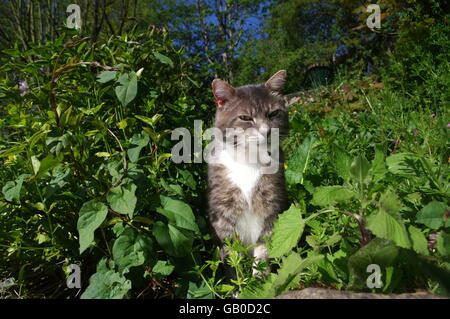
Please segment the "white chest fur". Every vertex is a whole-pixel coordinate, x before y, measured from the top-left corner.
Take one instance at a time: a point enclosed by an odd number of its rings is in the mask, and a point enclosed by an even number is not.
[[[229,181],[239,188],[248,205],[248,209],[237,220],[236,230],[244,245],[248,245],[255,244],[260,236],[264,223],[263,217],[252,209],[252,197],[254,189],[262,174],[260,165],[254,164],[249,165],[245,163],[237,161],[225,150],[220,153],[219,162],[227,168]]]

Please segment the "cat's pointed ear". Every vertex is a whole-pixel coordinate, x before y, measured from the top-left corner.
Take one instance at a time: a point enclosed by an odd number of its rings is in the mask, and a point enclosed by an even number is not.
[[[265,82],[265,87],[272,93],[277,95],[281,93],[284,87],[284,85],[286,81],[287,74],[286,70],[280,70],[272,76],[269,80]]]
[[[219,108],[222,107],[225,103],[233,98],[236,92],[234,87],[233,87],[225,81],[218,79],[214,79],[212,83],[212,89],[215,99],[216,103]]]

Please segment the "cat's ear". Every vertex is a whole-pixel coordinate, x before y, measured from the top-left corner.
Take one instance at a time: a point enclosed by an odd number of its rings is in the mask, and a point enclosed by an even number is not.
[[[286,70],[280,70],[272,76],[269,80],[265,82],[265,87],[272,93],[277,95],[281,93],[284,87],[284,85],[286,81],[287,74]]]
[[[219,108],[223,107],[225,103],[233,98],[236,92],[234,87],[233,87],[225,81],[219,79],[215,79],[212,83],[212,89],[215,99],[216,103]]]

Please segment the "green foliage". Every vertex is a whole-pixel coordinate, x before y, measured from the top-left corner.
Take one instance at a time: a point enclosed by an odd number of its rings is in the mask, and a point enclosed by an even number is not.
[[[120,232],[114,243],[112,250],[113,259],[117,265],[119,271],[121,272],[132,267],[139,266],[146,262],[152,265],[153,252],[151,239],[144,233],[138,232],[136,229],[126,226]]]
[[[104,204],[95,200],[91,200],[91,201],[84,203],[80,210],[77,224],[77,228],[79,233],[80,249],[80,254],[84,252],[89,245],[93,242],[94,238],[94,233],[97,228],[102,224],[105,219],[107,215],[108,207]]]
[[[121,214],[127,215],[132,219],[135,208],[137,200],[135,193],[137,188],[135,184],[130,183],[125,185],[121,185],[110,190],[107,194],[107,200],[112,210]]]
[[[297,244],[303,232],[305,222],[301,214],[301,210],[293,205],[289,209],[280,215],[274,225],[274,233],[271,242],[270,250],[269,255],[272,258],[280,257],[286,254],[292,250]]]
[[[336,185],[334,186],[325,186],[317,187],[314,192],[313,196],[312,203],[317,206],[328,206],[336,204],[336,203],[349,200],[355,197],[357,194],[356,192],[343,186]]]
[[[115,89],[116,96],[124,107],[128,105],[132,101],[133,101],[137,94],[137,76],[135,72],[131,72],[127,74],[122,74],[117,81],[121,85],[118,85]]]
[[[298,276],[303,269],[319,261],[324,256],[319,256],[309,257],[302,260],[300,256],[292,252],[287,257],[283,258],[282,263],[277,273],[278,274],[271,274],[270,278],[263,284],[248,285],[239,298],[250,299],[257,299],[261,298],[268,299],[279,295],[288,290],[289,287],[294,287],[298,283],[300,278]]]
[[[287,161],[287,169],[285,175],[288,183],[293,184],[299,183],[302,184],[303,182],[303,175],[305,172],[307,170],[310,158],[310,155],[314,147],[314,140],[311,136],[307,136],[301,145],[296,148],[295,153],[292,158]]]
[[[131,281],[126,279],[123,275],[110,269],[109,268],[105,259],[102,259],[99,263],[97,267],[97,271],[91,278],[89,287],[85,290],[81,296],[81,299],[121,299],[125,297],[131,287]]]
[[[373,232],[377,237],[386,239],[395,242],[399,247],[410,248],[411,246],[406,228],[405,229],[404,223],[400,214],[401,205],[396,195],[386,191],[386,193],[382,194],[379,201],[379,211],[375,214],[369,215],[367,222],[367,228]]]
[[[0,212],[0,279],[12,276],[11,286],[20,288],[12,297],[75,297],[79,291],[66,288],[67,265],[76,263],[82,267],[82,298],[272,298],[291,289],[317,285],[337,289],[367,290],[368,265],[380,265],[383,286],[371,290],[382,293],[396,293],[419,289],[448,294],[450,251],[449,113],[448,20],[443,4],[434,0],[407,2],[418,9],[410,10],[404,1],[379,1],[387,17],[375,37],[377,46],[370,45],[359,1],[310,1],[292,0],[271,7],[265,36],[238,46],[236,38],[223,37],[219,25],[205,26],[213,46],[207,47],[200,21],[213,10],[202,1],[198,13],[193,5],[178,5],[189,10],[170,13],[155,2],[150,5],[160,9],[149,13],[156,20],[173,22],[177,43],[188,43],[186,50],[174,47],[165,29],[124,32],[107,38],[99,30],[96,43],[67,28],[44,43],[33,41],[18,44],[3,51],[0,70]],[[237,240],[227,239],[228,256],[223,260],[211,240],[205,208],[205,166],[191,163],[174,164],[171,160],[171,132],[178,127],[192,128],[194,119],[204,119],[209,127],[214,113],[207,77],[214,70],[242,84],[266,80],[268,74],[283,68],[291,75],[287,91],[310,85],[304,72],[310,63],[329,61],[339,44],[345,44],[353,54],[343,66],[334,66],[335,83],[303,94],[288,110],[291,130],[283,145],[290,208],[276,218],[272,235],[266,239],[271,260],[255,262],[248,252],[255,247],[245,247]],[[257,12],[259,3],[243,2],[243,20]],[[368,58],[380,71],[380,76],[362,77]],[[230,16],[240,14],[238,3],[233,1]],[[183,24],[193,22],[194,28],[185,34]],[[236,276],[229,278],[223,272],[230,268]],[[398,33],[395,42],[389,35]]]
[[[86,44],[87,38],[78,38],[71,30],[58,41],[34,47],[37,58],[30,63],[20,58],[27,53],[19,52],[3,60],[1,70],[1,88],[0,161],[5,168],[0,175],[2,194],[0,198],[2,250],[2,272],[18,273],[22,264],[33,265],[29,273],[25,272],[23,292],[40,295],[32,286],[47,285],[60,276],[58,295],[73,294],[65,285],[63,266],[73,263],[82,266],[83,298],[113,298],[136,297],[149,284],[159,285],[161,294],[174,293],[174,282],[188,282],[185,276],[195,266],[176,258],[189,256],[192,249],[204,249],[205,224],[198,199],[205,186],[197,181],[204,176],[204,166],[188,164],[175,165],[168,160],[173,143],[170,139],[170,131],[178,126],[190,128],[204,110],[199,85],[193,87],[194,76],[179,76],[190,71],[181,57],[183,51],[173,48],[165,32],[153,30],[110,38],[104,45]],[[29,82],[30,91],[22,97],[11,77],[19,76]],[[179,291],[180,296],[186,296],[186,291]]]
[[[444,225],[445,212],[449,210],[443,202],[432,201],[425,206],[418,212],[417,216],[417,222],[425,225],[432,229],[438,229]],[[449,222],[447,217],[447,221],[445,221],[445,225],[446,227],[450,226]]]

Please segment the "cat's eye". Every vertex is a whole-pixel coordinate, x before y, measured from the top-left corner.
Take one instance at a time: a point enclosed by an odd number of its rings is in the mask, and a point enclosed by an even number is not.
[[[243,120],[244,121],[253,121],[253,118],[249,116],[245,115],[241,115],[240,117],[239,115],[239,119]]]
[[[269,115],[269,118],[273,118],[279,115],[280,115],[281,112],[280,109],[278,109],[274,111],[270,113],[269,113],[268,117]]]

